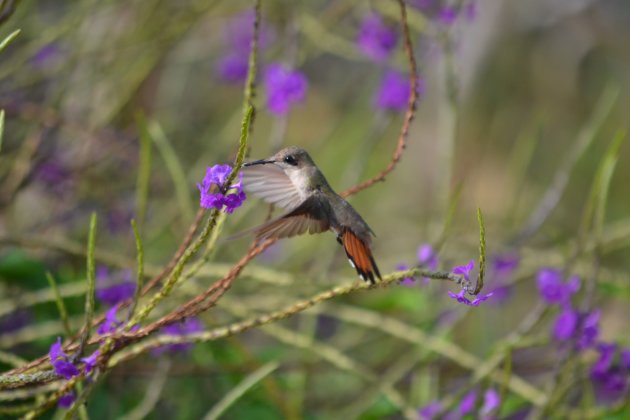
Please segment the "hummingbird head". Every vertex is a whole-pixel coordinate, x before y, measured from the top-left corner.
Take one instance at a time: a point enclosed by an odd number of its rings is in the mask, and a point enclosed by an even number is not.
[[[305,150],[295,146],[291,146],[281,150],[269,158],[255,161],[243,164],[246,166],[250,166],[263,164],[273,164],[279,167],[288,173],[307,167],[314,166],[314,162]]]

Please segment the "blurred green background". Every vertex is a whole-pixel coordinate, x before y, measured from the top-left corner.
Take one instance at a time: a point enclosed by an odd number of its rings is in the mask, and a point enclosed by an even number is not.
[[[92,418],[202,417],[251,372],[275,360],[278,367],[228,409],[225,418],[399,418],[402,410],[387,395],[393,389],[410,409],[456,393],[470,379],[471,369],[426,346],[425,336],[438,337],[483,361],[500,349],[503,341],[538,305],[534,274],[542,266],[566,267],[583,278],[598,276],[596,306],[602,308],[601,337],[628,345],[629,251],[630,245],[629,144],[623,143],[609,193],[596,269],[590,254],[568,262],[579,233],[596,172],[617,131],[626,128],[630,111],[630,3],[622,0],[476,1],[476,16],[444,28],[434,10],[409,7],[412,38],[424,89],[401,162],[388,179],[348,199],[376,232],[374,251],[382,273],[392,272],[399,263],[414,264],[420,243],[441,244],[440,269],[448,270],[477,257],[478,229],[475,212],[479,206],[485,214],[489,257],[512,253],[521,257],[510,299],[470,310],[447,298],[445,284],[391,287],[339,299],[272,326],[219,341],[196,345],[190,352],[156,357],[146,354],[113,370],[90,399],[87,410]],[[246,1],[141,0],[103,1],[21,0],[9,20],[0,25],[0,40],[19,27],[21,33],[0,55],[0,108],[6,112],[0,163],[0,315],[8,316],[19,307],[25,325],[0,331],[0,347],[27,359],[42,355],[62,329],[53,300],[39,303],[34,292],[48,287],[44,272],[50,270],[69,291],[66,301],[75,324],[80,326],[85,274],[84,251],[90,212],[98,213],[97,260],[117,275],[134,268],[135,246],[128,220],[135,215],[139,138],[146,120],[153,150],[147,214],[143,232],[149,274],[156,272],[174,253],[198,209],[197,189],[207,166],[229,162],[235,154],[241,122],[242,83],[228,83],[217,74],[217,63],[229,50],[224,35],[234,17],[252,5]],[[280,60],[304,72],[310,84],[306,99],[283,118],[265,110],[266,90],[259,84],[249,158],[264,158],[286,144],[307,148],[337,192],[378,173],[390,160],[402,121],[402,114],[375,109],[374,96],[386,66],[408,71],[401,42],[388,64],[373,64],[356,49],[355,38],[362,17],[373,10],[398,27],[398,5],[392,1],[262,1],[263,28],[271,40],[260,56],[261,67]],[[219,305],[200,318],[209,327],[273,310],[355,278],[332,234],[285,239],[252,263]],[[211,262],[158,312],[173,308],[220,277],[245,251],[249,241],[221,239],[263,221],[269,211],[259,200],[251,199],[229,217]],[[534,344],[511,354],[514,371],[542,392],[557,353],[548,336],[552,315],[547,313],[527,336]],[[540,227],[515,244],[548,191],[557,191],[557,202]],[[501,419],[531,405],[524,396],[505,390]],[[457,191],[462,191],[448,229],[443,233]],[[484,377],[481,388],[493,382]]]

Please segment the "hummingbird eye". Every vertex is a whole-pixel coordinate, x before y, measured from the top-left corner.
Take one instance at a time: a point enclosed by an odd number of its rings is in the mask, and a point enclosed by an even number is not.
[[[284,162],[290,165],[295,166],[297,165],[297,160],[294,156],[290,155],[288,155],[283,158]]]

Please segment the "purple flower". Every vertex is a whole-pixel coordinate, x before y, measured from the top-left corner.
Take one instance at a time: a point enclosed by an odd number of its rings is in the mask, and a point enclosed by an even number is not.
[[[518,267],[520,262],[518,255],[498,255],[493,258],[492,265],[492,272],[494,276],[496,281],[504,281],[510,278],[511,276]]]
[[[80,372],[78,368],[71,363],[69,358],[63,350],[61,342],[61,337],[58,337],[56,342],[51,345],[49,352],[49,358],[54,370],[56,374],[65,378],[69,379],[75,376],[79,375]]]
[[[460,275],[463,275],[466,280],[469,281],[469,277],[471,272],[474,268],[474,260],[470,260],[468,264],[461,266],[457,266],[453,268],[452,273]]]
[[[420,265],[425,267],[430,270],[436,270],[439,264],[439,260],[437,255],[434,250],[430,244],[422,244],[418,249],[417,254],[417,258]]]
[[[477,15],[477,1],[475,0],[470,0],[469,2],[465,4],[464,9],[465,15],[467,19],[467,20],[471,21],[475,19]]]
[[[88,374],[93,370],[96,365],[97,359],[100,355],[101,354],[100,350],[95,350],[91,355],[87,357],[81,358],[81,361],[84,363],[85,373]]]
[[[620,365],[613,363],[617,354],[617,345],[613,343],[600,343],[597,349],[601,355],[596,363],[591,367],[590,376],[598,399],[602,402],[613,402],[623,396],[627,392],[628,379],[627,375],[628,371],[623,360],[623,352],[621,352],[622,359]]]
[[[553,335],[557,341],[565,341],[569,339],[574,336],[577,328],[579,319],[579,315],[577,311],[573,310],[568,304],[560,313],[556,319],[553,329]]]
[[[617,345],[614,343],[601,343],[597,346],[597,350],[600,355],[597,361],[592,367],[591,372],[602,373],[607,371],[611,366],[613,362],[614,357],[617,351]]]
[[[73,392],[69,392],[69,393],[63,395],[58,399],[57,403],[60,408],[62,408],[67,409],[71,407],[74,402],[76,398]]]
[[[230,165],[215,165],[208,168],[205,176],[201,184],[197,184],[200,194],[200,205],[204,208],[215,208],[224,212],[231,214],[236,208],[240,207],[245,200],[246,196],[242,188],[242,176],[239,174],[239,182],[226,188],[225,183],[232,169]],[[217,187],[215,193],[211,193],[210,190],[213,185]]]
[[[243,53],[231,53],[220,58],[216,66],[216,70],[219,76],[224,80],[228,82],[242,82],[246,80],[248,69],[248,55]]]
[[[623,368],[630,371],[630,349],[625,349],[621,351],[621,360]]]
[[[414,286],[415,284],[415,279],[412,277],[404,277],[400,282],[401,285],[406,286]],[[396,265],[396,270],[399,271],[405,271],[410,269],[409,265],[403,263]]]
[[[537,284],[541,298],[549,304],[563,304],[569,301],[570,297],[579,290],[580,284],[579,278],[575,276],[571,277],[568,282],[564,283],[562,280],[562,273],[558,270],[550,268],[544,268],[539,271],[537,277]]]
[[[442,405],[440,401],[435,401],[428,404],[419,410],[419,414],[422,419],[427,420],[432,420],[436,418],[440,413],[442,409]]]
[[[383,110],[402,111],[406,109],[409,98],[410,84],[409,78],[394,70],[388,70],[384,75],[375,97],[375,106]]]
[[[268,109],[271,113],[279,116],[286,115],[294,104],[301,102],[305,99],[308,87],[308,83],[304,74],[297,70],[292,70],[278,63],[273,63],[268,66],[265,72],[265,84],[267,92],[267,105]]]
[[[20,329],[24,327],[29,324],[32,320],[31,313],[24,309],[19,309],[15,311],[1,316],[0,317],[0,334],[12,332]]]
[[[598,309],[584,315],[582,322],[581,329],[581,334],[577,342],[577,346],[578,350],[583,350],[591,347],[595,344],[597,339],[599,335],[599,321],[601,313]]]
[[[219,77],[228,82],[242,82],[246,80],[248,65],[249,53],[253,36],[253,28],[255,16],[251,9],[235,16],[228,21],[224,31],[224,44],[228,53],[219,59],[216,68]],[[258,45],[261,50],[269,46],[273,37],[272,32],[267,29],[264,22],[260,22]]]
[[[460,303],[464,304],[468,306],[478,306],[492,296],[493,296],[493,293],[489,293],[485,295],[480,295],[476,297],[471,301],[465,296],[466,291],[463,288],[458,294],[448,291],[448,294],[451,298],[455,299]]]
[[[96,272],[97,289],[95,293],[96,298],[101,302],[109,306],[113,306],[125,300],[130,298],[134,295],[136,287],[136,283],[130,280],[130,271],[125,271],[124,274],[127,279],[120,283],[109,285],[110,274],[106,267],[102,266],[98,266]]]
[[[594,345],[599,335],[599,325],[600,311],[596,310],[589,313],[581,313],[570,307],[567,303],[556,319],[553,330],[553,335],[556,340],[563,341],[574,340],[576,345],[576,350],[583,350]]]
[[[447,26],[454,24],[457,19],[458,15],[457,9],[451,6],[445,6],[440,9],[438,17],[439,22]]]
[[[54,43],[49,44],[45,45],[36,52],[31,59],[31,63],[33,67],[38,69],[43,70],[51,66],[55,66],[61,62],[64,51],[62,49],[59,45]]]
[[[477,399],[477,393],[474,389],[465,395],[460,402],[458,409],[459,414],[461,417],[474,411]]]
[[[252,10],[247,10],[231,18],[227,23],[223,33],[225,46],[233,51],[248,54],[251,46],[251,42],[253,38],[255,15]],[[273,33],[268,30],[264,22],[260,22],[259,35],[259,47],[263,49],[269,46],[273,38]]]
[[[105,319],[102,324],[98,327],[97,332],[100,335],[114,332],[122,325],[122,321],[117,321],[117,316],[118,304],[109,309],[105,315]]]
[[[481,417],[485,417],[499,408],[501,403],[500,395],[494,388],[490,388],[485,392],[484,397],[484,402],[480,410]]]
[[[60,158],[56,157],[52,157],[48,160],[43,162],[37,166],[34,172],[34,179],[38,181],[50,192],[57,195],[61,195],[70,191],[74,184],[71,170],[64,164]]]
[[[188,318],[183,321],[166,326],[161,330],[164,335],[173,336],[182,336],[203,331],[203,324],[196,318]],[[180,343],[178,344],[172,344],[156,348],[153,352],[156,356],[166,351],[175,352],[188,351],[193,345],[189,343]]]
[[[397,35],[394,29],[385,25],[379,15],[375,14],[370,14],[365,17],[362,22],[358,33],[356,41],[361,51],[369,58],[377,62],[385,61],[390,55],[397,43]]]

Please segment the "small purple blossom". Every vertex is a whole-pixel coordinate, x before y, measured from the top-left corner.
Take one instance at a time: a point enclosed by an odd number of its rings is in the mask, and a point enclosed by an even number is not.
[[[398,283],[404,286],[414,286],[415,284],[415,279],[412,277],[405,277]],[[396,270],[399,271],[405,271],[410,269],[410,266],[406,264],[402,263],[396,266]]]
[[[230,53],[220,58],[216,65],[216,70],[219,76],[224,80],[228,82],[242,82],[246,80],[248,69],[248,55],[240,53]]]
[[[306,78],[303,73],[297,70],[292,70],[282,64],[274,63],[268,66],[266,70],[264,79],[267,93],[267,107],[270,112],[278,116],[286,115],[290,111],[291,107],[297,103],[304,101],[308,88],[308,83]]]
[[[483,302],[490,298],[494,293],[489,293],[485,295],[480,295],[476,297],[471,301],[465,296],[466,292],[464,288],[458,293],[456,294],[448,290],[448,295],[452,298],[457,300],[460,303],[464,304],[468,306],[479,306]]]
[[[253,30],[255,15],[250,9],[235,16],[228,21],[223,34],[225,47],[228,53],[220,58],[216,65],[216,70],[220,78],[230,83],[242,82],[246,80],[248,68],[248,63],[249,53],[253,36]],[[273,38],[273,33],[267,29],[265,22],[260,22],[258,45],[261,50],[269,46]]]
[[[188,318],[183,321],[168,325],[161,330],[162,334],[169,336],[183,336],[203,331],[204,328],[202,323],[196,318]],[[189,350],[193,345],[190,343],[180,343],[178,344],[172,344],[163,346],[156,348],[153,352],[156,356],[166,351],[173,352],[180,352]]]
[[[537,277],[537,285],[542,299],[549,304],[563,304],[569,301],[570,297],[579,290],[580,284],[580,279],[576,276],[571,277],[566,283],[562,281],[562,273],[558,270],[551,268],[544,268],[539,271]]]
[[[445,6],[440,9],[438,16],[438,21],[444,25],[449,26],[453,25],[457,19],[458,15],[457,9],[451,6]]]
[[[417,258],[420,265],[430,270],[436,270],[438,266],[439,261],[438,257],[433,248],[430,244],[422,244],[418,249],[417,254]]]
[[[442,409],[442,405],[440,401],[434,401],[421,408],[418,413],[423,420],[432,420],[436,418],[440,413]]]
[[[117,315],[118,305],[114,306],[106,312],[105,319],[99,327],[98,326],[97,333],[101,335],[114,332],[122,325],[122,321],[117,321]]]
[[[458,408],[459,416],[463,416],[473,412],[474,411],[477,399],[477,393],[474,389],[465,395],[460,402]]]
[[[24,309],[19,309],[15,311],[1,316],[0,317],[0,334],[12,332],[20,329],[26,326],[32,321],[32,317],[31,313]]]
[[[630,349],[625,349],[621,351],[621,361],[623,368],[629,371],[630,371]]]
[[[374,102],[376,107],[384,110],[397,111],[402,111],[406,109],[408,103],[410,90],[410,82],[409,78],[398,72],[393,70],[388,70],[384,75],[377,91]]]
[[[133,296],[136,288],[136,283],[131,280],[131,276],[129,271],[125,271],[123,275],[126,277],[123,282],[109,285],[110,274],[107,268],[103,266],[98,266],[96,272],[97,289],[95,293],[96,298],[101,302],[109,306],[113,306]]]
[[[613,343],[601,343],[596,347],[600,355],[599,358],[591,368],[590,375],[595,391],[599,401],[605,403],[614,402],[623,396],[628,391],[628,370],[623,359],[623,351],[619,352],[621,357],[620,364],[615,363],[615,358],[618,352],[618,346]]]
[[[599,335],[599,322],[601,313],[598,309],[584,315],[582,323],[581,334],[578,339],[577,344],[578,350],[583,350],[592,347],[596,342]]]
[[[81,357],[81,361],[84,363],[85,373],[89,375],[96,365],[97,360],[101,353],[100,350],[96,350],[89,356],[82,358]]]
[[[247,10],[232,17],[227,23],[223,33],[225,46],[229,48],[230,50],[247,54],[249,52],[254,32],[255,13],[251,10]],[[259,30],[259,48],[263,49],[269,46],[274,38],[273,34],[266,26],[265,22],[261,22]]]
[[[501,399],[499,394],[493,387],[485,391],[484,397],[484,401],[479,414],[483,417],[485,417],[499,408],[501,404]]]
[[[465,265],[453,267],[452,273],[464,276],[464,277],[467,281],[471,280],[469,278],[471,272],[474,268],[474,260],[471,260]]]
[[[357,37],[356,41],[359,48],[367,57],[377,62],[385,61],[391,54],[397,43],[397,35],[394,29],[384,24],[381,16],[374,14],[369,14],[362,21]]]
[[[69,379],[75,376],[79,375],[80,371],[75,365],[71,363],[69,358],[63,350],[61,342],[61,337],[58,337],[56,342],[51,345],[49,352],[49,358],[54,370],[56,374],[65,378]]]
[[[61,61],[63,56],[64,51],[58,44],[54,43],[49,43],[40,48],[33,56],[31,59],[31,63],[33,67],[40,70],[44,70],[52,66],[56,67]]]
[[[63,395],[58,399],[57,403],[60,408],[62,408],[67,409],[71,407],[74,402],[76,398],[75,394],[73,392],[69,392],[69,393]]]
[[[224,185],[232,169],[230,165],[216,165],[207,168],[206,174],[201,184],[197,184],[200,194],[200,206],[204,208],[215,208],[229,214],[242,205],[246,198],[246,196],[242,188],[242,175],[239,175],[239,182],[227,188]],[[213,185],[217,187],[216,192],[211,194],[210,190]]]
[[[575,340],[576,350],[583,350],[591,347],[595,344],[599,334],[599,325],[600,311],[596,310],[589,313],[581,313],[571,307],[567,303],[556,319],[553,329],[553,337],[559,341]]]
[[[560,313],[556,319],[554,324],[553,331],[553,335],[556,340],[561,341],[565,341],[573,337],[575,333],[578,326],[579,316],[578,312],[572,309],[568,304]]]

